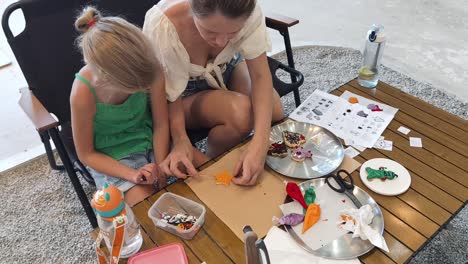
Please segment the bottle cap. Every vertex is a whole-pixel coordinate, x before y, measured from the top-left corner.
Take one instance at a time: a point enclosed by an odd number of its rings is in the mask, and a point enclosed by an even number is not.
[[[382,25],[378,24],[373,24],[370,30],[368,31],[367,36],[368,40],[371,42],[377,43],[381,43],[385,41],[385,37],[384,28]]]
[[[119,214],[124,210],[125,206],[124,197],[124,193],[120,191],[117,187],[113,185],[108,185],[110,184],[104,182],[103,189],[99,190],[93,195],[93,199],[91,201],[91,205],[96,213],[102,217],[107,218],[113,217]]]

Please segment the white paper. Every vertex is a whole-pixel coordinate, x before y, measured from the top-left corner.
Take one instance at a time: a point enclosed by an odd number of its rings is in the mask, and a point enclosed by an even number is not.
[[[414,137],[410,137],[409,139],[410,143],[410,146],[413,147],[417,147],[422,148],[422,142],[421,138]]]
[[[352,145],[354,148],[361,152],[362,152],[367,149],[366,148],[366,147],[361,146],[357,145]]]
[[[384,140],[384,138],[385,137],[381,136],[374,145],[374,148],[383,149],[383,150],[392,151],[393,143],[393,142],[388,140]]]
[[[346,91],[339,97],[321,91],[317,90],[298,107],[289,117],[298,121],[314,124],[325,128],[329,130],[337,136],[345,140],[350,145],[358,145],[369,148],[373,147],[379,137],[383,132],[393,118],[398,109],[365,98]],[[370,104],[378,105],[383,111],[373,111],[367,107]],[[348,102],[348,97],[355,97],[359,99],[359,104],[352,104]]]
[[[340,226],[345,230],[353,232],[352,238],[358,237],[364,240],[368,240],[374,245],[388,252],[388,247],[383,236],[376,230],[373,229],[370,225],[374,216],[373,210],[369,204],[367,204],[358,209],[353,208],[344,210],[340,214],[350,216],[353,218],[344,222],[346,223]]]
[[[411,130],[405,127],[401,126],[397,129],[397,130],[402,133],[406,135],[408,135],[408,134]]]
[[[340,212],[346,209],[355,208],[355,207],[351,200],[345,195],[334,191],[326,185],[315,189],[316,197],[317,197],[315,202],[320,204],[321,210],[321,216],[317,223],[310,228],[303,234],[302,233],[303,224],[302,223],[293,227],[294,230],[303,241],[314,250],[319,249],[335,239],[347,233],[348,232],[339,227],[336,223],[340,218]],[[298,202],[295,201],[285,204],[279,206],[284,215],[295,213],[303,214],[303,208]]]
[[[264,242],[267,248],[271,263],[274,264],[288,264],[292,263],[297,264],[334,264],[332,263],[341,264],[360,264],[358,258],[346,260],[338,260],[326,259],[315,256],[307,252],[298,246],[294,240],[284,231],[275,226],[273,226],[269,231],[264,240]],[[267,263],[264,257],[263,263]]]
[[[360,153],[352,147],[349,147],[344,150],[345,155],[350,156],[348,157],[353,158],[359,155]]]

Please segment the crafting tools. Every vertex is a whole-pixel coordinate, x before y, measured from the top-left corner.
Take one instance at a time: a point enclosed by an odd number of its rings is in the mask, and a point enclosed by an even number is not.
[[[340,170],[335,174],[332,173],[326,176],[325,181],[330,188],[337,192],[342,193],[343,193],[348,196],[358,209],[362,206],[361,202],[359,201],[353,193],[354,187],[354,183],[353,179],[349,173],[344,170]],[[349,181],[345,180],[349,178]]]

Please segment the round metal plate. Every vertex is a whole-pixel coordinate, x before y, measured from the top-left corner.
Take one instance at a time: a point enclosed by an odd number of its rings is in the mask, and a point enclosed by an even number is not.
[[[340,166],[344,158],[344,152],[343,147],[340,141],[334,134],[322,127],[310,124],[293,121],[287,121],[272,127],[270,135],[270,143],[278,142],[283,140],[282,135],[282,131],[287,131],[299,133],[304,135],[307,141],[302,145],[306,150],[311,149],[313,154],[312,159],[307,158],[302,162],[297,162],[291,159],[289,155],[283,158],[270,156],[268,155],[266,159],[266,164],[275,171],[286,176],[302,179],[310,179],[320,177],[328,174]]]
[[[370,251],[375,246],[367,240],[363,240],[359,238],[352,238],[352,233],[347,233],[316,250],[315,255],[326,258],[335,259],[347,259],[356,258]],[[381,234],[383,234],[384,228],[384,219],[380,208],[374,199],[359,187],[355,186],[353,192],[357,199],[364,205],[369,204],[372,208],[374,213],[374,217],[370,226]],[[315,188],[318,188],[326,184],[325,179],[321,178],[322,179],[312,179],[299,184],[300,190],[304,193],[311,185]],[[293,200],[287,195],[285,202],[290,202]],[[327,200],[327,196],[320,199]],[[340,194],[344,196],[346,194]]]

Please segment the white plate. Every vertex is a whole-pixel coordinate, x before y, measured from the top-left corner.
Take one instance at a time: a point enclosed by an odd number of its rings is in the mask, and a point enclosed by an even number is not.
[[[411,184],[411,177],[408,171],[400,164],[392,160],[388,159],[380,158],[376,158],[367,161],[361,165],[360,174],[361,179],[364,184],[371,190],[379,194],[389,196],[395,196],[403,193],[407,191]],[[373,169],[379,169],[380,167],[384,167],[388,170],[392,171],[399,176],[391,180],[382,181],[378,179],[370,180],[367,179],[368,174],[365,169],[370,166]]]

